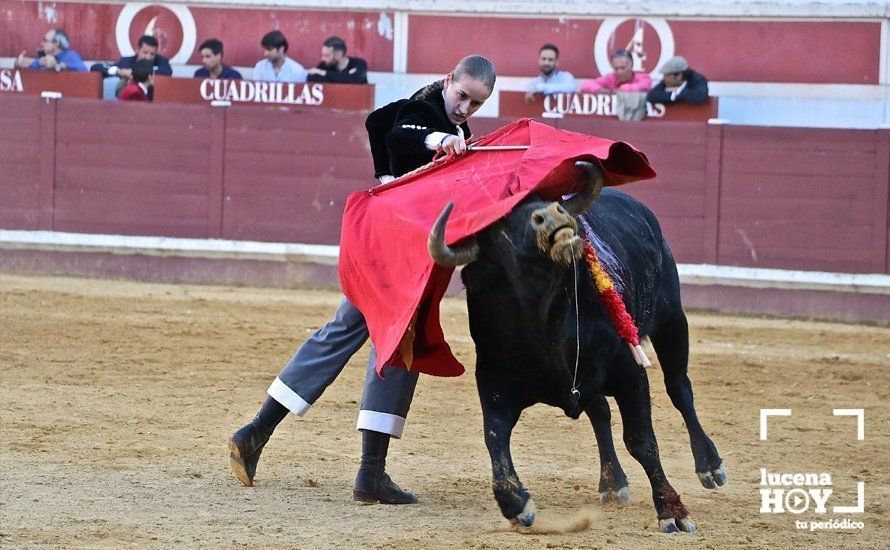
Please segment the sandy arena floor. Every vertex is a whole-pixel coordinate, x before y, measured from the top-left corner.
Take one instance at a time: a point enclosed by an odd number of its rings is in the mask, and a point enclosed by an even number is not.
[[[351,501],[351,487],[360,449],[354,426],[366,355],[358,355],[306,418],[288,417],[264,451],[254,488],[243,488],[229,472],[225,442],[230,433],[253,416],[271,380],[296,347],[334,311],[339,295],[329,292],[174,286],[62,278],[3,276],[0,286],[0,546],[262,546],[364,548],[593,548],[742,547],[765,548],[885,548],[890,531],[890,423],[890,328],[699,314],[690,315],[693,341],[691,371],[699,415],[724,458],[730,477],[729,485],[712,492],[701,487],[696,477],[684,425],[664,392],[660,369],[650,369],[656,431],[666,472],[699,525],[697,534],[660,535],[646,478],[620,443],[620,421],[613,403],[615,440],[631,485],[631,502],[623,508],[595,506],[598,470],[594,437],[588,421],[573,421],[542,405],[527,411],[516,430],[513,451],[519,473],[539,505],[541,525],[557,526],[580,513],[593,517],[589,529],[575,533],[517,533],[509,530],[491,495],[489,463],[481,434],[481,416],[472,373],[473,354],[463,301],[450,298],[443,309],[447,334],[470,372],[458,379],[421,378],[405,438],[392,444],[389,471],[400,484],[418,493],[422,504],[408,507],[362,506]],[[830,472],[834,486],[830,505],[855,506],[857,480],[865,483],[865,514],[760,514],[760,467],[772,472]],[[823,520],[827,517],[865,522],[863,529],[811,532],[795,529],[795,521]],[[792,408],[794,416],[771,421],[768,441],[758,440],[760,408]],[[865,441],[856,441],[855,417],[832,417],[832,408],[865,408]]]

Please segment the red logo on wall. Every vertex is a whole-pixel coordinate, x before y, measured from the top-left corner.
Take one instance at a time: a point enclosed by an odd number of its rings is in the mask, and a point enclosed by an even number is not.
[[[183,44],[183,26],[176,14],[164,6],[153,5],[142,9],[134,16],[129,27],[129,39],[133,49],[137,49],[137,43],[139,38],[144,35],[154,36],[159,42],[159,53],[168,57],[175,55],[181,48]]]
[[[618,26],[609,38],[608,49],[610,53],[619,50],[627,50],[632,54],[634,61],[633,71],[644,72],[648,73],[654,71],[661,54],[661,40],[655,28],[646,21],[639,19],[627,19],[618,25]]]
[[[674,56],[674,38],[670,26],[664,18],[641,17],[632,18],[624,17],[606,17],[600,26],[595,37],[594,50],[595,61],[600,74],[612,73],[609,57],[615,50],[628,50],[634,59],[633,71],[652,73],[662,66],[667,59]]]
[[[159,40],[159,53],[168,57],[173,64],[186,64],[196,45],[196,27],[194,18],[187,6],[180,4],[153,4],[138,2],[129,2],[124,6],[117,19],[115,33],[116,42],[122,56],[132,55],[135,50],[139,37],[149,34]]]

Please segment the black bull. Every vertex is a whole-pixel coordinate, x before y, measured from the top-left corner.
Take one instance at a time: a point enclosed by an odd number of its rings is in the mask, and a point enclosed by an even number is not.
[[[637,363],[605,311],[582,256],[577,219],[595,235],[599,255],[612,259],[613,274],[621,284],[626,307],[638,326],[641,338],[650,337],[663,371],[667,392],[688,427],[696,470],[702,484],[709,489],[725,483],[727,476],[716,448],[702,428],[694,409],[692,387],[688,375],[688,324],[682,308],[677,267],[654,214],[634,198],[614,190],[602,190],[602,174],[593,164],[580,162],[576,164],[577,176],[589,180],[587,190],[560,204],[529,197],[502,220],[477,235],[474,242],[454,247],[446,246],[443,237],[451,206],[445,209],[430,234],[430,254],[442,265],[466,265],[461,275],[466,288],[471,334],[477,349],[476,381],[483,411],[485,439],[492,462],[494,495],[505,518],[529,527],[535,520],[535,505],[514,469],[510,448],[510,435],[523,410],[539,402],[561,408],[567,416],[577,419],[583,412],[589,417],[597,439],[601,471],[599,487],[601,501],[627,501],[627,478],[617,459],[610,431],[610,408],[604,396],[614,396],[622,417],[624,443],[649,478],[661,531],[695,530],[688,512],[662,469],[652,424],[649,385],[645,369]]]

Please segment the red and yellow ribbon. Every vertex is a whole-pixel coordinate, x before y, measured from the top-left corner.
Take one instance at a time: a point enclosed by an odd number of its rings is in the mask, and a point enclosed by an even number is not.
[[[651,364],[640,343],[638,330],[623,301],[611,277],[601,264],[595,250],[589,240],[584,240],[585,260],[593,278],[595,286],[606,310],[620,337],[628,344],[637,363],[644,366],[650,366]]]

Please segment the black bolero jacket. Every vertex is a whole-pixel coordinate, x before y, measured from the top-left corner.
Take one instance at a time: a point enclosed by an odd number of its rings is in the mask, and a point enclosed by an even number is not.
[[[458,135],[457,127],[449,121],[445,111],[442,80],[424,88],[412,95],[411,99],[393,102],[371,113],[366,121],[375,169],[375,177],[388,174],[398,177],[428,163],[433,159],[435,152],[427,149],[424,140],[430,133],[439,132]],[[471,134],[468,124],[464,122],[461,126],[465,138],[469,138]]]

